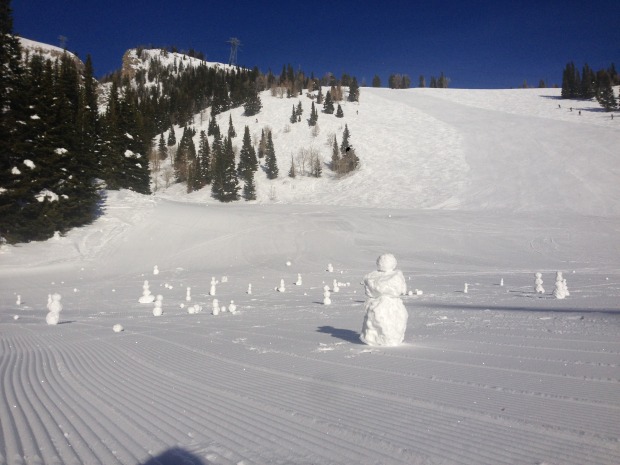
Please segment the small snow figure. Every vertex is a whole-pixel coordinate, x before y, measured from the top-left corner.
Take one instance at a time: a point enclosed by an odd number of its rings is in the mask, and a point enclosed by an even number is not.
[[[339,292],[339,288],[338,283],[336,279],[334,279],[332,288],[334,293],[338,293]]]
[[[220,309],[218,299],[214,299],[212,303],[212,314],[217,316],[220,312]]]
[[[468,292],[468,283],[466,283],[464,284],[464,288],[463,292],[467,294]]]
[[[52,297],[51,294],[48,294],[47,305],[48,310],[49,308],[49,307],[52,301]]]
[[[227,283],[228,281],[228,277],[226,276],[222,276],[221,282],[223,283]]]
[[[154,303],[153,314],[155,316],[160,316],[163,314],[163,310],[162,306],[163,296],[160,294],[159,296],[158,294]]]
[[[566,279],[563,279],[562,284],[563,282],[563,287],[565,294],[566,297],[570,296],[569,289],[568,291]]]
[[[566,296],[566,291],[565,291],[563,279],[562,272],[558,271],[556,274],[556,278],[555,287],[553,294],[557,299],[564,299]]]
[[[17,295],[16,305],[19,305],[17,306],[21,305],[21,295]]]
[[[187,287],[186,294],[186,301],[191,301],[191,287]]]
[[[119,324],[115,324],[112,329],[113,329],[114,332],[118,333],[123,331],[124,330],[123,326]]]
[[[50,300],[47,307],[49,311],[46,317],[46,321],[48,325],[57,325],[59,321],[59,315],[62,310],[62,304],[60,303],[61,295],[57,293],[51,295]]]
[[[324,289],[323,298],[324,296],[323,303],[325,305],[330,305],[331,303],[330,295],[331,295],[329,290],[326,285],[326,288]]]
[[[248,284],[248,287],[247,294],[250,295],[252,294],[252,284],[250,284],[252,283]]]
[[[282,293],[286,291],[284,280],[285,279],[281,279],[280,284],[280,285],[277,289],[277,291]]]
[[[217,283],[214,277],[212,277],[210,287],[209,295],[214,296],[216,293],[216,283]]]
[[[535,275],[535,292],[544,294],[546,292],[545,291],[542,285],[543,283],[542,277],[542,273],[538,272]]]
[[[228,307],[229,312],[233,314],[236,314],[236,305],[235,305],[233,300],[231,300],[230,305]]]
[[[143,286],[143,293],[142,297],[139,298],[139,303],[152,303],[155,299],[153,295],[151,293],[149,288],[149,284],[147,280],[145,280]]]
[[[290,267],[292,265],[291,261],[287,261],[286,264],[287,267]]]
[[[301,274],[298,273],[297,278],[297,280],[295,284],[298,286],[302,285],[302,279]]]
[[[364,320],[360,338],[364,342],[369,345],[382,346],[395,346],[401,344],[404,338],[408,317],[408,313],[399,297],[407,292],[406,282],[401,271],[396,269],[397,262],[393,254],[383,254],[377,258],[377,270],[370,273],[364,277],[365,292],[368,298],[365,305],[366,314]]]
[[[504,281],[502,277],[500,280],[500,286],[503,287],[504,285]]]
[[[159,270],[157,265],[155,265],[153,271],[153,275],[157,275],[159,274]]]
[[[334,271],[333,268],[332,264],[330,262],[327,266],[327,271],[331,273],[332,272]]]

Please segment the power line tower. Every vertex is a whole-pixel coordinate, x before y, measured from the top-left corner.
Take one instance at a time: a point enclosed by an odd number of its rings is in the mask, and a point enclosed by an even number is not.
[[[236,66],[237,64],[237,51],[241,44],[240,40],[236,37],[232,37],[227,41],[231,46],[231,50],[228,64],[232,66]]]

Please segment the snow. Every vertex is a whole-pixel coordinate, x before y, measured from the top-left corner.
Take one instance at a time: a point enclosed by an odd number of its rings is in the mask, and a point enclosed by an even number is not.
[[[31,169],[33,169],[35,168],[35,164],[31,160],[27,159],[23,161],[24,164]]]
[[[13,167],[11,171],[12,174],[15,175],[20,175],[21,173],[21,172],[17,167]]]
[[[58,148],[54,150],[55,153],[61,155],[65,154],[69,151],[67,149],[63,148]]]
[[[50,190],[48,189],[42,189],[35,197],[37,201],[42,202],[46,199],[51,202],[57,201],[59,200],[59,196]]]
[[[320,113],[321,132],[315,146],[327,151],[325,136],[346,122],[363,165],[359,172],[341,179],[257,180],[263,195],[256,202],[219,204],[202,191],[187,195],[179,185],[147,197],[128,191],[108,191],[102,216],[90,225],[67,232],[61,240],[2,247],[0,254],[0,414],[2,420],[1,463],[146,463],[169,449],[199,458],[192,463],[295,464],[615,464],[620,463],[620,337],[620,247],[620,175],[616,169],[620,131],[581,101],[582,119],[558,109],[555,89],[504,91],[506,104],[494,105],[503,91],[362,89],[360,105],[344,104],[344,120],[333,125]],[[359,340],[365,307],[361,282],[380,253],[392,252],[413,295],[399,296],[409,316],[403,343],[396,347],[370,347]],[[280,131],[279,105],[286,103],[281,122],[290,115],[290,102],[265,95],[259,120],[273,126],[281,173],[292,151],[314,139],[299,122],[287,133]],[[535,293],[535,273],[542,272],[548,285],[558,269],[570,274],[570,296],[557,300],[551,292]],[[146,276],[166,304],[161,317],[137,300]],[[63,295],[63,319],[53,328],[44,323],[46,295],[57,292]],[[325,270],[328,262],[339,271],[338,281],[349,283],[324,306],[322,294],[335,275]],[[222,304],[234,301],[237,315],[224,311],[209,293],[211,276],[229,276],[216,290]],[[192,304],[208,309],[191,316],[182,308],[188,286],[192,289]],[[284,294],[273,291],[280,279],[289,284]],[[245,119],[231,110],[237,132]],[[277,201],[268,200],[269,185],[277,187]],[[110,330],[116,323],[125,327],[120,334]],[[303,285],[292,285],[300,272]],[[474,105],[468,95],[484,100]],[[151,274],[156,262],[161,273]]]

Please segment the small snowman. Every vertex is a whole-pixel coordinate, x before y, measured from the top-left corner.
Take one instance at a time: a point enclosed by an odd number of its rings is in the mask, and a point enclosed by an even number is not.
[[[286,291],[284,280],[285,279],[281,279],[280,284],[281,285],[277,288],[277,291],[282,293]]]
[[[545,292],[544,288],[543,287],[542,273],[538,272],[535,275],[535,292],[538,293],[544,294]]]
[[[331,273],[334,271],[333,267],[331,263],[328,263],[327,267],[327,271]]]
[[[209,295],[214,296],[216,293],[216,284],[217,282],[214,277],[212,277],[210,285],[210,288]]]
[[[163,313],[162,302],[163,304],[163,297],[160,293],[156,298],[154,303],[153,314],[155,316],[161,316]]]
[[[564,299],[566,296],[566,291],[564,285],[564,280],[562,274],[559,270],[556,274],[556,278],[555,287],[553,294],[556,299]]]
[[[330,297],[331,296],[328,285],[324,287],[323,300],[323,304],[325,305],[329,305],[332,303]]]
[[[234,300],[231,300],[231,301],[228,307],[229,312],[233,314],[236,314],[236,310],[237,308],[235,304],[234,305]]]
[[[217,316],[220,312],[220,309],[218,299],[214,299],[212,303],[212,314]]]
[[[463,291],[466,295],[468,292],[468,290],[469,284],[467,283],[464,284],[464,289]]]
[[[247,294],[250,295],[252,294],[252,284],[250,284],[252,283],[248,284]]]
[[[49,312],[46,317],[46,321],[48,325],[57,325],[59,321],[59,316],[62,309],[62,305],[60,301],[61,299],[61,295],[55,292],[50,298],[49,302],[47,306]]]
[[[143,286],[143,293],[142,297],[139,298],[139,303],[152,303],[155,299],[153,295],[151,293],[149,288],[149,284],[148,280],[145,280]]]
[[[302,285],[302,278],[300,273],[298,273],[297,276],[297,280],[295,284],[298,286]]]
[[[16,305],[19,306],[21,305],[21,295],[17,295]]]
[[[157,265],[155,265],[153,269],[153,275],[157,275],[159,274],[159,270]]]
[[[339,287],[338,283],[336,279],[334,279],[332,288],[334,293],[338,293],[339,291]]]
[[[186,292],[186,301],[191,301],[191,287],[187,287]]]
[[[503,287],[504,285],[504,281],[502,277],[500,280],[500,287]]]

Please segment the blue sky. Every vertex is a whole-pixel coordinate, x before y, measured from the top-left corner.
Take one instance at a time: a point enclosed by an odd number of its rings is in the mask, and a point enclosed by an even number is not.
[[[369,83],[376,73],[386,85],[388,75],[394,73],[408,74],[415,86],[421,74],[428,80],[443,71],[451,80],[451,88],[502,88],[519,87],[525,79],[531,85],[537,85],[540,79],[560,85],[562,69],[571,59],[580,68],[586,62],[595,70],[613,63],[620,69],[620,5],[616,0],[572,1],[430,1],[362,0],[279,2],[220,0],[135,1],[129,0],[13,0],[14,32],[29,39],[59,45],[59,36],[68,37],[67,48],[83,58],[91,54],[98,77],[121,67],[122,54],[128,49],[141,45],[165,46],[174,45],[181,49],[193,48],[204,53],[209,61],[228,62],[230,50],[227,40],[237,36],[243,44],[237,56],[239,64],[279,73],[286,63],[318,76],[331,72],[338,76],[345,72]]]

